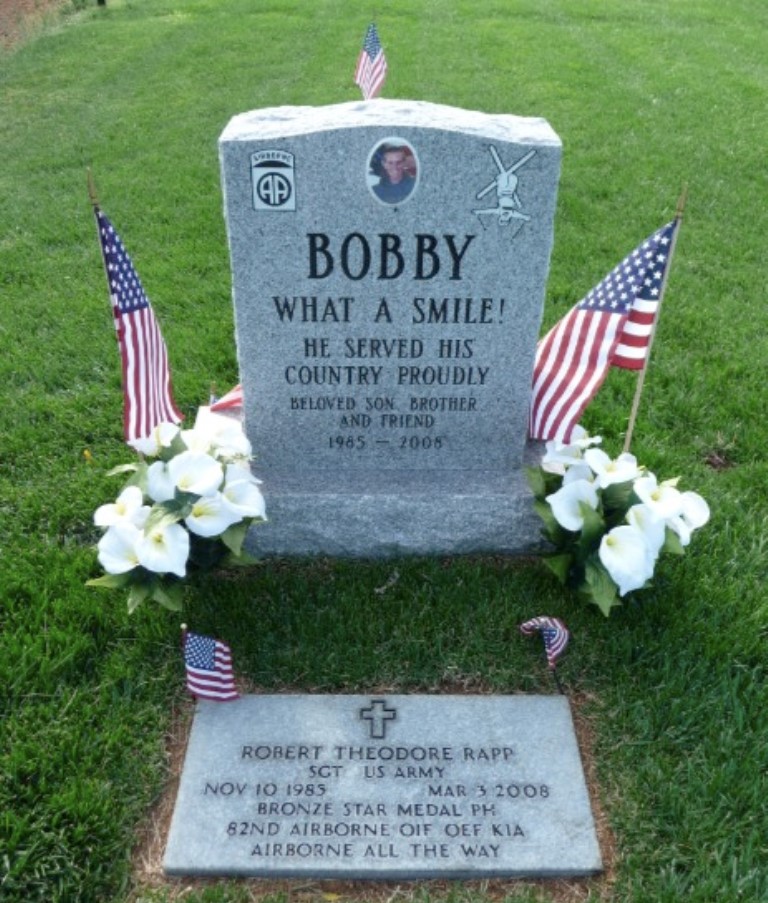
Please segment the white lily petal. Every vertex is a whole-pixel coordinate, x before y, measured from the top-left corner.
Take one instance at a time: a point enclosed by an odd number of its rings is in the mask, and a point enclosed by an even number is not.
[[[174,497],[175,489],[174,482],[169,471],[168,464],[161,461],[156,461],[148,468],[147,475],[147,488],[148,494],[153,501],[158,502],[168,501]]]
[[[584,449],[594,445],[599,445],[602,441],[602,436],[590,436],[585,428],[580,425],[576,425],[573,429],[571,434],[570,443]]]
[[[219,536],[230,526],[241,520],[241,516],[231,509],[221,494],[200,497],[194,504],[191,513],[185,518],[185,522],[190,531],[198,535],[209,538]]]
[[[693,531],[682,516],[678,515],[666,519],[665,524],[678,535],[681,544],[684,548],[689,545]]]
[[[125,520],[131,521],[134,515],[141,507],[143,503],[143,494],[137,486],[127,486],[120,494],[115,503],[102,505],[94,513],[94,524],[101,527],[110,527]]]
[[[682,492],[682,510],[681,515],[688,525],[693,529],[697,529],[703,526],[709,521],[710,515],[710,509],[708,504],[705,499],[695,492],[689,491]]]
[[[547,472],[563,475],[569,467],[581,461],[584,449],[601,441],[600,437],[590,438],[582,427],[577,426],[573,429],[571,440],[567,443],[560,440],[550,440],[546,442],[544,455],[541,462],[542,469]]]
[[[222,483],[224,474],[220,463],[207,454],[190,451],[186,451],[178,455],[169,462],[168,467],[169,473],[174,484],[181,491],[198,495],[208,495],[217,492]]]
[[[605,452],[599,449],[588,449],[584,454],[584,458],[597,477],[598,484],[602,489],[613,484],[629,482],[640,476],[641,470],[634,455],[623,453],[615,459],[611,459]]]
[[[241,423],[232,417],[214,412],[207,408],[199,408],[194,430],[196,441],[201,444],[207,443],[211,454],[218,458],[250,458],[252,451],[251,445],[244,432]]]
[[[234,513],[238,514],[238,520],[247,517],[253,517],[265,520],[266,516],[265,500],[258,486],[251,480],[229,481],[225,486],[223,492],[224,499]]]
[[[152,511],[152,506],[145,505],[135,511],[130,520],[131,523],[140,530],[143,530]]]
[[[563,476],[562,485],[566,485],[579,480],[584,480],[591,483],[595,483],[595,478],[592,469],[582,461],[576,463],[567,469]]]
[[[578,504],[585,501],[591,508],[596,509],[598,504],[598,498],[595,486],[587,480],[577,480],[562,487],[554,493],[546,497],[556,520],[564,529],[575,532],[583,528],[584,520]]]
[[[683,507],[682,494],[668,481],[659,485],[654,475],[650,474],[635,480],[633,488],[639,499],[653,511],[656,516],[665,520],[680,515]]]
[[[136,553],[140,564],[147,569],[157,573],[173,573],[180,577],[184,577],[186,573],[186,564],[189,554],[190,543],[189,532],[177,523],[153,528],[147,533],[142,533],[136,545]]]
[[[599,558],[618,588],[619,595],[622,596],[631,591],[642,587],[653,574],[653,570],[644,533],[635,526],[623,525],[613,529],[603,537],[599,550]]]
[[[157,425],[152,431],[149,436],[129,441],[128,444],[141,453],[148,456],[153,457],[157,456],[163,447],[169,447],[180,430],[178,425],[171,422],[164,422]]]
[[[136,551],[136,546],[142,535],[140,530],[128,522],[124,521],[109,528],[98,543],[98,559],[107,574],[120,574],[129,572],[140,564]]]
[[[644,535],[652,561],[655,562],[665,542],[665,522],[657,517],[651,508],[643,504],[632,506],[627,513],[627,522],[641,531]]]

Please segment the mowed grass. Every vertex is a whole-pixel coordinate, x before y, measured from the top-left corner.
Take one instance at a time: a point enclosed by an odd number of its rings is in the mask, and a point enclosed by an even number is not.
[[[683,183],[689,196],[632,451],[662,478],[675,476],[710,500],[713,516],[683,559],[665,561],[652,586],[608,619],[562,592],[538,562],[495,559],[267,562],[249,572],[215,577],[189,592],[184,620],[231,643],[240,675],[264,690],[361,691],[383,686],[403,691],[553,692],[537,643],[520,638],[516,625],[537,613],[563,616],[574,635],[561,677],[593,727],[597,792],[616,844],[612,880],[581,885],[581,899],[621,901],[761,901],[768,898],[765,737],[768,540],[766,260],[766,33],[768,9],[762,1],[565,0],[415,1],[381,7],[377,20],[391,68],[384,95],[547,118],[564,141],[564,157],[544,326],[551,325],[641,239],[672,216]],[[150,605],[128,618],[124,598],[84,587],[97,573],[91,512],[118,489],[106,470],[131,458],[122,441],[120,375],[114,332],[86,185],[86,167],[92,167],[103,207],[119,229],[156,308],[170,352],[177,399],[190,415],[215,383],[223,389],[238,381],[216,140],[231,115],[256,107],[343,102],[360,96],[350,78],[371,9],[335,1],[111,0],[66,16],[0,59],[0,393],[0,897],[3,901],[242,900],[253,891],[230,883],[185,891],[186,883],[144,892],[132,880],[130,862],[140,827],[168,781],[167,732],[190,705],[184,694],[178,617]],[[635,386],[631,374],[612,373],[584,420],[618,454]],[[417,900],[485,900],[483,887],[455,885],[451,891],[427,886],[402,891]],[[504,888],[509,900],[557,899],[564,888],[547,885]]]

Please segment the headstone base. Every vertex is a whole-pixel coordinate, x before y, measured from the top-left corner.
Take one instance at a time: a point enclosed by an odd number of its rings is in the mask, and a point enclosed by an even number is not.
[[[348,474],[342,477],[330,471],[305,471],[299,476],[272,475],[263,487],[268,503],[268,523],[251,531],[248,540],[249,552],[259,556],[301,556],[322,555],[351,558],[383,558],[414,555],[521,554],[541,548],[540,522],[534,511],[532,495],[523,473],[488,473],[479,468],[472,471],[382,471],[358,477]],[[529,444],[525,463],[534,464],[540,451],[540,444]]]

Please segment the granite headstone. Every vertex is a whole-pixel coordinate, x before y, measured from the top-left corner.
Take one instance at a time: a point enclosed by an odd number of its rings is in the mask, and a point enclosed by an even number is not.
[[[374,556],[523,550],[536,543],[538,528],[521,470],[525,456],[530,385],[552,244],[561,144],[545,120],[486,114],[426,103],[379,100],[326,107],[278,107],[235,116],[226,127],[219,141],[231,262],[239,363],[245,398],[245,422],[269,500],[270,527],[258,532],[258,550],[268,553]]]

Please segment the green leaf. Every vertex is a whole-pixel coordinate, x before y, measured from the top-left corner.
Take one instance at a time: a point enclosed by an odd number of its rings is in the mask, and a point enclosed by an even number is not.
[[[183,585],[180,583],[175,583],[165,587],[160,584],[156,585],[152,591],[151,596],[154,600],[167,609],[173,611],[178,611],[182,610],[183,604]]]
[[[594,557],[585,563],[585,581],[578,591],[599,607],[603,614],[608,617],[612,608],[620,606],[621,603],[617,595],[617,589],[616,585],[601,563]]]
[[[242,554],[242,546],[248,531],[248,523],[242,521],[231,526],[221,534],[221,540],[227,548],[231,551],[235,558],[239,558]]]
[[[138,606],[150,596],[152,589],[150,585],[143,583],[132,585],[129,592],[128,601],[128,611],[131,615],[138,607]]]
[[[126,473],[131,473],[135,472],[138,468],[138,464],[126,464],[115,467],[107,472],[107,476],[111,476],[118,475]]]
[[[672,554],[681,556],[685,554],[685,549],[681,542],[678,534],[670,528],[666,526],[665,531],[665,541],[662,550]]]
[[[606,525],[601,515],[588,504],[583,501],[579,503],[579,509],[584,521],[579,540],[578,546],[583,555],[595,550],[599,545],[600,541],[606,530]]]
[[[556,520],[548,503],[542,500],[534,499],[534,509],[542,521],[547,535],[555,544],[560,545],[564,540],[564,532]]]
[[[242,552],[238,555],[231,554],[226,560],[225,563],[226,566],[245,567],[249,567],[261,564],[261,560],[246,552]]]
[[[544,473],[540,467],[525,467],[525,474],[527,481],[534,495],[538,499],[543,499],[547,492]]]
[[[106,574],[100,577],[86,581],[86,585],[108,589],[123,588],[129,584],[131,580],[131,572],[120,574]]]
[[[555,575],[563,585],[567,585],[571,567],[573,560],[573,556],[565,554],[563,555],[554,555],[543,558],[543,562]]]
[[[197,500],[197,497],[185,493],[183,498],[176,498],[155,504],[152,509],[145,525],[145,531],[174,524],[180,521],[191,513],[194,504],[189,499]]]
[[[603,489],[601,493],[603,502],[603,508],[607,517],[614,515],[619,515],[622,520],[633,502],[634,495],[633,491],[634,481],[627,481],[622,483],[618,483],[610,485]]]

